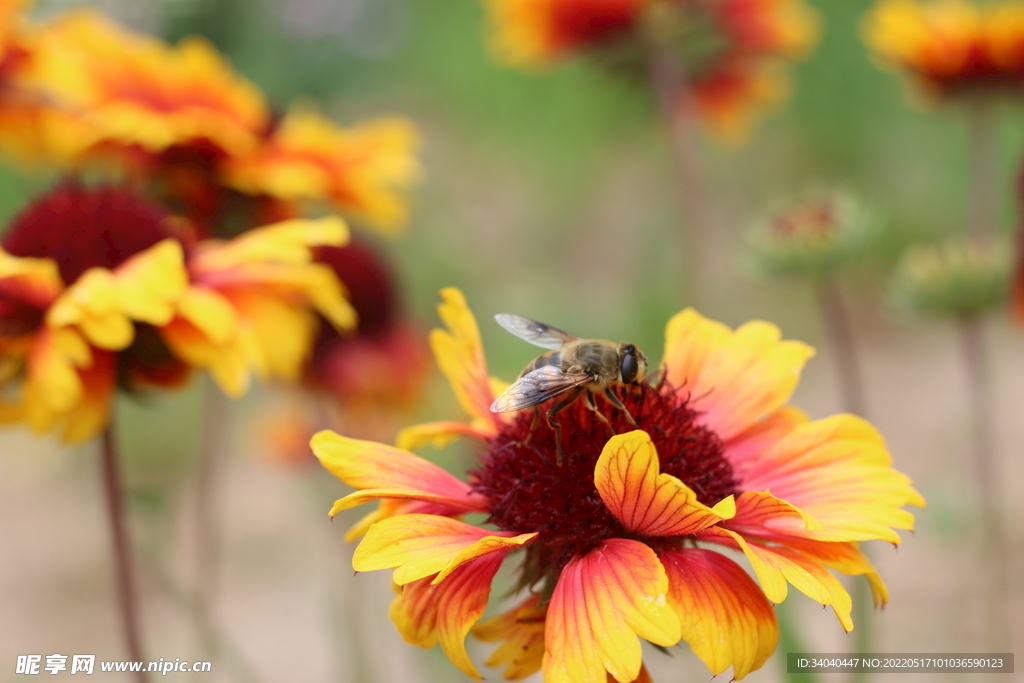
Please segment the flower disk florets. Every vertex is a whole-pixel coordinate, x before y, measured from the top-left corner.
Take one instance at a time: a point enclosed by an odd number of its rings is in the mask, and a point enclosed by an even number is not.
[[[631,536],[604,503],[594,484],[595,466],[611,434],[607,425],[580,400],[557,415],[564,454],[562,464],[557,463],[557,433],[549,427],[542,413],[552,406],[542,403],[538,420],[532,410],[523,411],[490,441],[488,451],[481,457],[481,467],[472,473],[471,487],[490,501],[490,523],[505,531],[540,533],[528,550],[527,571],[536,577],[550,570],[561,569],[570,559],[605,539]],[[646,383],[617,392],[638,425],[632,425],[624,413],[598,398],[598,404],[615,433],[622,434],[638,428],[648,432],[660,456],[660,471],[679,478],[697,494],[699,501],[709,506],[738,491],[738,482],[730,464],[722,456],[722,442],[714,432],[696,423],[699,414],[689,407],[688,393],[661,382],[656,387]]]

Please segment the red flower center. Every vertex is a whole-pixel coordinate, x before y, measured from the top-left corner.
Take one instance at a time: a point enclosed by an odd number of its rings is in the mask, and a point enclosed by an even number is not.
[[[172,235],[166,223],[167,214],[160,208],[128,190],[121,188],[84,188],[72,182],[59,186],[29,206],[13,220],[1,243],[4,250],[14,256],[52,259],[57,262],[63,280],[68,286],[91,267],[114,268],[133,255],[146,249]]]
[[[556,464],[556,435],[541,414],[533,430],[534,412],[524,410],[492,440],[479,468],[472,473],[472,489],[490,499],[490,522],[505,531],[540,533],[527,550],[527,581],[537,579],[552,567],[559,569],[575,556],[601,540],[629,535],[615,516],[607,509],[594,484],[596,462],[610,436],[609,429],[580,399],[557,416],[561,431],[564,459],[561,465]],[[722,456],[722,443],[715,433],[695,422],[699,414],[688,406],[688,394],[660,382],[656,387],[646,383],[617,392],[638,424],[635,428],[621,411],[598,398],[599,406],[617,434],[639,428],[648,432],[658,452],[661,472],[677,477],[695,491],[701,503],[710,506],[739,490],[739,484],[729,462]],[[543,404],[542,412],[551,406]]]

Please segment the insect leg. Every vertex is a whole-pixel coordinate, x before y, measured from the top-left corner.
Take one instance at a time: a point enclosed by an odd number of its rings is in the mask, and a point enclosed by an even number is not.
[[[637,423],[627,408],[615,394],[610,389],[603,394],[609,402],[616,407],[624,412],[625,415],[631,424],[636,428]]]
[[[540,409],[538,406],[534,406],[533,411],[533,417],[528,435],[527,435],[526,439],[521,442],[522,446],[528,444],[537,426],[540,414]]]
[[[593,393],[588,391],[586,397],[585,402],[588,408],[595,413],[598,418],[607,426],[611,436],[614,436],[616,433],[607,417],[603,415],[596,403]]]
[[[561,438],[561,427],[554,418],[564,409],[576,401],[584,390],[581,386],[570,390],[569,395],[563,400],[546,412],[546,420],[550,428],[555,432],[556,452],[556,465],[561,466],[564,454],[562,449]]]

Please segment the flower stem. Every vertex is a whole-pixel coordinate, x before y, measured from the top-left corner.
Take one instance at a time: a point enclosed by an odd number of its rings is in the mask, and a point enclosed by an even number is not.
[[[824,274],[817,282],[817,291],[820,309],[834,357],[842,399],[843,411],[861,416],[865,416],[865,405],[862,375],[860,369],[859,356],[848,308],[836,281],[830,274]]]
[[[818,301],[835,362],[842,400],[842,411],[865,417],[865,405],[861,367],[849,311],[838,284],[830,274],[824,274],[817,282]],[[874,603],[869,584],[862,576],[853,577],[851,594],[854,624],[852,653],[868,653],[873,651],[873,637]],[[871,675],[867,672],[856,672],[851,674],[848,680],[855,682],[865,682]]]
[[[696,303],[701,303],[702,290],[708,269],[710,252],[708,243],[711,233],[711,214],[703,172],[695,105],[684,66],[658,33],[658,25],[651,21],[642,36],[645,46],[648,76],[663,124],[667,132],[680,209],[688,236],[686,247],[684,283],[688,296]]]
[[[969,117],[970,139],[971,187],[968,226],[973,238],[990,238],[997,233],[1001,189],[998,182],[998,164],[999,160],[997,138],[998,130],[995,101],[980,97],[970,103]]]
[[[794,607],[793,602],[777,604],[775,608],[779,629],[780,639],[778,652],[781,656],[780,661],[785,679],[791,683],[820,683],[820,677],[815,673],[808,672],[800,673],[792,673],[788,672],[787,654],[792,653],[804,653],[809,651],[805,645],[795,624],[791,613]]]
[[[982,320],[976,316],[961,320],[961,339],[969,385],[969,395],[972,412],[973,466],[980,517],[979,550],[978,555],[985,568],[978,574],[987,578],[980,583],[985,587],[985,606],[984,621],[986,628],[984,645],[994,652],[1006,651],[1012,626],[1007,609],[1010,596],[1010,566],[1009,547],[999,504],[1001,500],[993,423],[991,418],[993,409],[991,397],[989,355]]]
[[[216,483],[219,475],[221,455],[226,449],[225,429],[227,422],[227,399],[208,378],[205,395],[206,406],[204,427],[197,471],[195,517],[196,565],[196,585],[193,608],[204,644],[211,659],[217,655],[218,639],[207,637],[210,631],[202,626],[213,620],[219,574],[219,539],[217,535],[219,515],[215,505]]]
[[[111,534],[116,588],[124,638],[129,658],[136,662],[143,662],[139,622],[139,611],[136,596],[136,583],[132,550],[126,522],[121,479],[118,464],[112,420],[103,432],[101,440],[101,469]],[[138,683],[146,683],[145,672],[138,671],[135,678]]]

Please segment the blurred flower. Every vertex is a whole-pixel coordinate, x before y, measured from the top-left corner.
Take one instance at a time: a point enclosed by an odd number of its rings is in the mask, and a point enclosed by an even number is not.
[[[980,4],[963,0],[935,0],[928,2],[913,0],[881,0],[865,17],[863,28],[864,39],[882,63],[907,72],[926,94],[944,96],[986,91],[1024,92],[1024,2],[1009,0]]]
[[[343,287],[329,267],[313,261],[314,248],[326,245],[339,246],[348,240],[348,232],[342,220],[332,217],[316,220],[291,220],[255,229],[229,241],[209,240],[197,244],[187,255],[189,287],[178,302],[173,319],[159,328],[160,334],[174,354],[192,366],[207,369],[223,391],[234,398],[243,395],[249,387],[253,372],[260,378],[297,382],[319,327],[318,314],[341,330],[355,327],[355,312],[346,300]]]
[[[269,125],[269,112],[260,90],[236,74],[205,38],[189,37],[173,47],[154,37],[130,31],[91,9],[72,9],[35,28],[32,60],[21,82],[47,100],[49,115],[63,117],[47,131],[70,165],[100,164],[157,182],[161,196],[179,203],[181,210],[197,221],[214,215],[223,196],[216,177],[218,166],[227,157],[252,151]]]
[[[382,255],[365,243],[354,241],[342,247],[318,247],[315,252],[315,260],[331,269],[344,286],[358,320],[354,333],[342,334],[333,326],[322,323],[309,357],[303,366],[301,387],[307,392],[289,392],[285,397],[286,409],[276,405],[260,418],[271,445],[267,452],[273,459],[303,465],[316,463],[309,450],[309,439],[318,431],[328,427],[350,436],[381,441],[391,441],[400,425],[406,422],[422,396],[429,369],[429,352],[420,329],[409,321],[401,310],[394,274]]]
[[[229,161],[223,170],[226,185],[250,195],[265,195],[288,202],[327,203],[332,209],[362,220],[384,232],[392,232],[403,224],[407,217],[406,198],[402,195],[419,175],[419,165],[414,155],[418,137],[415,127],[407,120],[395,117],[380,119],[345,129],[324,118],[308,103],[292,107],[283,119],[258,147]]]
[[[82,141],[83,150],[141,153],[146,163],[177,146],[195,145],[213,154],[238,154],[251,150],[268,123],[268,111],[262,95],[256,87],[233,72],[207,40],[192,36],[173,47],[156,38],[128,30],[93,10],[77,9],[59,15],[38,29],[32,74],[39,88],[60,104],[86,119],[92,128],[92,135]]]
[[[873,218],[852,195],[834,190],[810,191],[800,198],[779,202],[755,223],[747,236],[758,266],[768,274],[810,276],[821,275],[861,254],[868,245],[875,229]]]
[[[171,320],[174,302],[188,284],[180,247],[166,213],[131,193],[120,189],[87,190],[74,185],[63,185],[35,202],[14,220],[0,244],[0,353],[3,359],[3,417],[7,420],[24,420],[39,433],[60,427],[67,442],[87,441],[106,425],[112,395],[120,370],[133,364],[128,350],[136,340],[136,325],[161,325]]]
[[[596,56],[614,55],[612,61],[641,62],[645,45],[655,39],[666,43],[674,58],[680,60],[697,113],[716,135],[734,141],[744,136],[754,115],[786,99],[789,85],[780,67],[803,56],[817,40],[817,15],[801,0],[671,0],[663,3],[644,0],[493,0],[488,3],[492,27],[492,46],[499,61],[510,66],[541,67],[586,49]],[[626,71],[640,73],[643,63],[626,65]],[[658,33],[656,37],[644,37],[645,30]]]
[[[439,642],[450,659],[469,676],[480,678],[463,645],[465,636],[484,611],[494,575],[510,551],[525,550],[517,590],[528,594],[511,612],[476,627],[483,640],[503,642],[488,662],[507,665],[506,676],[519,679],[543,667],[545,681],[647,680],[637,636],[666,647],[685,639],[715,676],[732,666],[735,680],[760,667],[775,649],[778,631],[772,604],[786,599],[788,583],[835,611],[844,630],[852,629],[850,596],[828,569],[867,577],[879,605],[888,599],[884,584],[856,543],[875,538],[898,544],[895,528],[910,529],[914,518],[900,507],[925,503],[905,476],[893,470],[883,439],[870,424],[850,414],[814,421],[786,403],[812,350],[800,342],[782,341],[776,326],[754,321],[734,331],[687,309],[668,322],[663,379],[620,392],[639,429],[634,429],[620,410],[606,413],[617,436],[608,439],[607,429],[581,401],[561,412],[566,460],[556,464],[556,433],[529,411],[511,415],[490,413],[489,406],[500,386],[488,378],[475,322],[458,290],[448,289],[439,310],[450,330],[435,330],[432,340],[438,361],[475,424],[448,423],[447,435],[476,434],[484,451],[467,484],[406,450],[321,432],[310,443],[326,468],[358,491],[336,502],[331,514],[377,499],[382,509],[356,526],[356,533],[367,532],[352,561],[357,571],[393,568],[398,593],[390,614],[406,641],[428,648]],[[744,552],[762,587],[726,555],[693,545],[697,542]],[[486,514],[493,531],[463,523],[458,518],[469,512]],[[447,434],[439,422],[418,436]]]
[[[575,51],[592,48],[616,39],[632,32],[650,0],[487,0],[492,28],[492,47],[498,59],[509,66],[528,67],[545,66]]]
[[[37,201],[16,217],[0,244],[0,416],[7,421],[23,420],[40,433],[61,427],[66,441],[79,442],[91,438],[106,425],[115,387],[137,392],[148,385],[175,386],[186,380],[191,367],[209,368],[226,392],[237,397],[248,385],[250,373],[295,380],[318,327],[311,306],[341,327],[351,327],[355,320],[337,280],[328,268],[311,263],[312,246],[341,243],[348,236],[339,220],[297,221],[263,228],[225,244],[184,242],[179,222],[159,207],[123,188],[89,189],[65,183]]]
[[[1005,242],[981,244],[961,238],[955,238],[938,244],[914,246],[906,250],[898,263],[891,287],[895,303],[905,309],[928,316],[968,318],[988,313],[1002,305],[1006,296],[1011,267],[1011,250]]]
[[[719,47],[710,51],[691,65],[693,94],[697,111],[714,133],[727,140],[738,141],[746,135],[752,119],[761,112],[775,107],[788,97],[789,83],[781,67],[803,57],[818,40],[818,23],[816,13],[801,0],[713,0],[693,2],[693,12],[706,15],[700,24],[712,26],[717,35],[713,40]]]

